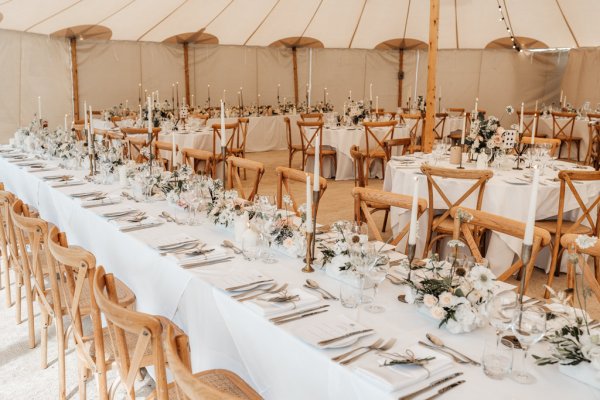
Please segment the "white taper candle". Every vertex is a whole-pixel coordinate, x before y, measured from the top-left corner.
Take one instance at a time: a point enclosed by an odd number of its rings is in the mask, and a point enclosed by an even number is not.
[[[306,173],[306,228],[306,232],[311,233],[313,232],[312,211],[313,206],[312,203],[312,197],[311,188],[310,175]],[[318,179],[315,175],[315,182]]]
[[[419,185],[419,178],[414,176],[414,183],[412,203],[411,210],[411,215],[409,232],[408,243],[412,245],[416,244],[417,234],[417,215],[418,207]]]
[[[525,229],[524,239],[523,241],[525,245],[533,245],[533,240],[534,230],[536,214],[539,177],[540,172],[537,166],[534,166],[534,170],[533,179],[530,198],[528,212],[527,221]]]

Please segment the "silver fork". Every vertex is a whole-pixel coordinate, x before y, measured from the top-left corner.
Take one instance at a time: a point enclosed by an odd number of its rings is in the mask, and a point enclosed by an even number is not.
[[[366,350],[353,357],[352,357],[341,362],[340,364],[345,365],[347,365],[357,360],[364,355],[370,352],[375,350],[380,351],[386,351],[390,349],[394,346],[396,340],[395,338],[391,338],[383,345],[379,347],[370,347]]]
[[[278,285],[277,283],[273,283],[273,284],[267,287],[268,288],[259,287],[246,292],[241,293],[231,296],[232,298],[236,299],[245,297],[253,293],[260,292],[262,293],[266,291],[271,290],[277,286]]]
[[[263,293],[259,293],[248,297],[245,297],[241,299],[238,300],[241,302],[251,300],[266,294],[271,294],[280,292],[288,288],[288,284],[286,283],[277,288],[274,288],[270,290]]]
[[[456,355],[449,351],[447,351],[443,349],[436,346],[430,345],[424,342],[420,341],[418,341],[419,344],[423,346],[432,350],[440,352],[449,356],[457,363],[460,364],[470,364],[470,362],[464,359],[457,357]]]
[[[363,350],[367,349],[371,347],[375,347],[379,346],[383,343],[383,339],[379,338],[372,344],[368,346],[365,346],[357,347],[347,352],[332,358],[332,361],[337,361],[335,362],[342,360],[350,355],[355,352],[362,349]]]

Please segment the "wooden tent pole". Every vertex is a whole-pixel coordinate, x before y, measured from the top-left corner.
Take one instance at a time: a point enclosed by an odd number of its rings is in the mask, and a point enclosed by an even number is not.
[[[78,75],[77,52],[77,41],[76,37],[71,37],[70,40],[71,57],[72,69],[72,87],[73,97],[74,111],[73,120],[80,120],[79,113],[79,104],[78,81]]]
[[[186,100],[186,102],[189,106],[191,103],[190,91],[189,76],[189,68],[188,47],[188,42],[184,42],[183,44],[184,56],[184,72]]]
[[[434,136],[436,101],[436,83],[437,61],[438,44],[439,22],[439,0],[430,0],[430,14],[429,37],[428,67],[426,105],[426,111],[425,126],[422,141],[424,152],[429,153],[432,151]]]
[[[398,96],[397,105],[398,107],[402,107],[403,84],[404,75],[403,70],[403,56],[404,50],[403,48],[399,48],[399,57],[398,78]]]
[[[297,49],[296,47],[292,47],[293,65],[294,85],[294,91],[295,105],[298,105],[298,77],[297,56]]]

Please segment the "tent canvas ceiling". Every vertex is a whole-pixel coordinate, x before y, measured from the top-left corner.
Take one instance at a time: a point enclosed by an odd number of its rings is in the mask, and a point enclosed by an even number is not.
[[[0,28],[48,35],[66,28],[82,25],[101,25],[111,30],[113,40],[146,41],[160,42],[182,33],[204,31],[217,37],[220,44],[266,46],[280,39],[291,37],[310,37],[319,40],[325,47],[374,49],[379,43],[392,39],[407,38],[428,42],[429,0],[143,0],[0,0]],[[591,16],[600,14],[600,0],[440,0],[440,31],[439,48],[444,49],[481,49],[496,40],[507,36],[506,27],[499,19],[498,4],[502,5],[516,36],[533,38],[551,47],[590,47],[600,45],[600,25]]]

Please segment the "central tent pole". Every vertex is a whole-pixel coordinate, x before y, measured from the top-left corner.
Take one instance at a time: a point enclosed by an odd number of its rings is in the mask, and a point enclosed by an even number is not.
[[[424,152],[429,153],[432,151],[434,136],[436,101],[436,80],[437,62],[438,44],[439,22],[439,0],[430,0],[430,14],[429,37],[428,66],[426,105],[426,109],[425,128],[423,134],[422,143]]]
[[[293,65],[294,85],[294,96],[295,100],[294,104],[298,106],[298,77],[297,56],[297,49],[296,47],[292,47]]]
[[[72,77],[73,104],[74,104],[73,116],[73,120],[79,120],[79,104],[78,81],[78,76],[77,53],[77,39],[73,35],[70,39]]]

